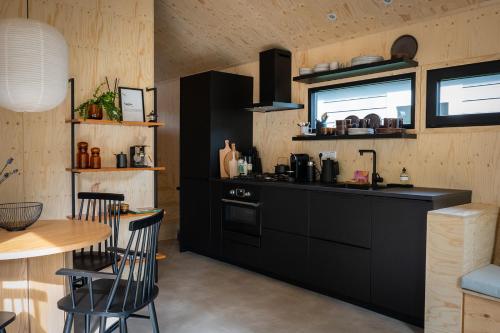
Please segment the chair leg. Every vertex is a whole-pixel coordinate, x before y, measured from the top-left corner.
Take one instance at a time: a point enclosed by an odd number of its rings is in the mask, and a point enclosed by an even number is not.
[[[100,316],[100,320],[99,333],[105,333],[106,329],[106,321],[108,319],[104,316],[102,316],[101,318]]]
[[[6,332],[5,328],[0,328],[0,333],[6,333]]]
[[[127,333],[127,324],[126,320],[128,320],[124,317],[121,317],[120,320],[120,328],[119,332],[122,333]]]
[[[156,312],[154,302],[152,301],[149,305],[149,310],[150,320],[152,325],[153,331],[153,333],[157,333],[161,332],[159,330]]]
[[[72,313],[67,313],[67,314],[66,318],[63,332],[66,333],[71,333],[73,324],[73,320],[74,314]]]
[[[86,314],[85,317],[85,333],[90,333],[90,315]]]

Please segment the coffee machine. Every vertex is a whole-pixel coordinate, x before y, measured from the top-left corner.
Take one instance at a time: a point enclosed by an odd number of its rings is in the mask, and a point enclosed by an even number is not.
[[[306,182],[307,180],[307,165],[310,159],[309,155],[307,154],[291,154],[290,159],[290,167],[296,182]]]
[[[144,145],[136,145],[130,147],[130,167],[134,168],[141,168],[148,167],[146,160],[146,146]]]

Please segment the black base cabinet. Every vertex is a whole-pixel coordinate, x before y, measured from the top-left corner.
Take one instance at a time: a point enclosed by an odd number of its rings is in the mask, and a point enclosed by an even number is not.
[[[322,240],[310,239],[310,254],[309,258],[310,274],[310,284],[318,289],[331,294],[339,295],[359,301],[366,302],[370,302],[370,251],[366,249],[340,244]]]
[[[308,249],[308,238],[303,236],[280,232],[264,229],[262,236],[262,267],[265,271],[289,281],[301,282],[306,281]]]
[[[423,324],[425,305],[426,220],[427,212],[433,209],[431,202],[388,198],[373,198],[373,224],[374,228],[373,235],[372,260],[373,273],[372,280],[372,303],[387,310],[406,316],[406,320],[418,324]]]
[[[264,228],[296,234],[300,235],[307,236],[308,232],[308,191],[279,188],[266,187],[262,188],[263,216],[262,224]]]

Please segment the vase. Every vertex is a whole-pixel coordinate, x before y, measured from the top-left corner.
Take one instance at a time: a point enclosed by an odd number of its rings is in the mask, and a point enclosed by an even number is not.
[[[103,110],[101,106],[94,104],[92,104],[87,107],[87,111],[88,117],[89,119],[102,120],[103,118]]]

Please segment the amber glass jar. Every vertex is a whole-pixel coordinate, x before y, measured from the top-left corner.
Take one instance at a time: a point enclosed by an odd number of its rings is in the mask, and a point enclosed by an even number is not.
[[[84,169],[89,168],[89,155],[87,151],[88,149],[88,143],[86,142],[79,142],[77,145],[78,148],[78,152],[76,158],[76,167],[80,169]]]
[[[89,119],[102,120],[103,118],[103,110],[101,106],[94,104],[90,104],[92,105],[88,105],[87,109],[88,117]]]
[[[96,147],[92,147],[94,148],[91,148],[90,167],[90,168],[95,169],[100,169],[101,167],[101,158],[99,154],[100,154],[100,149]]]

